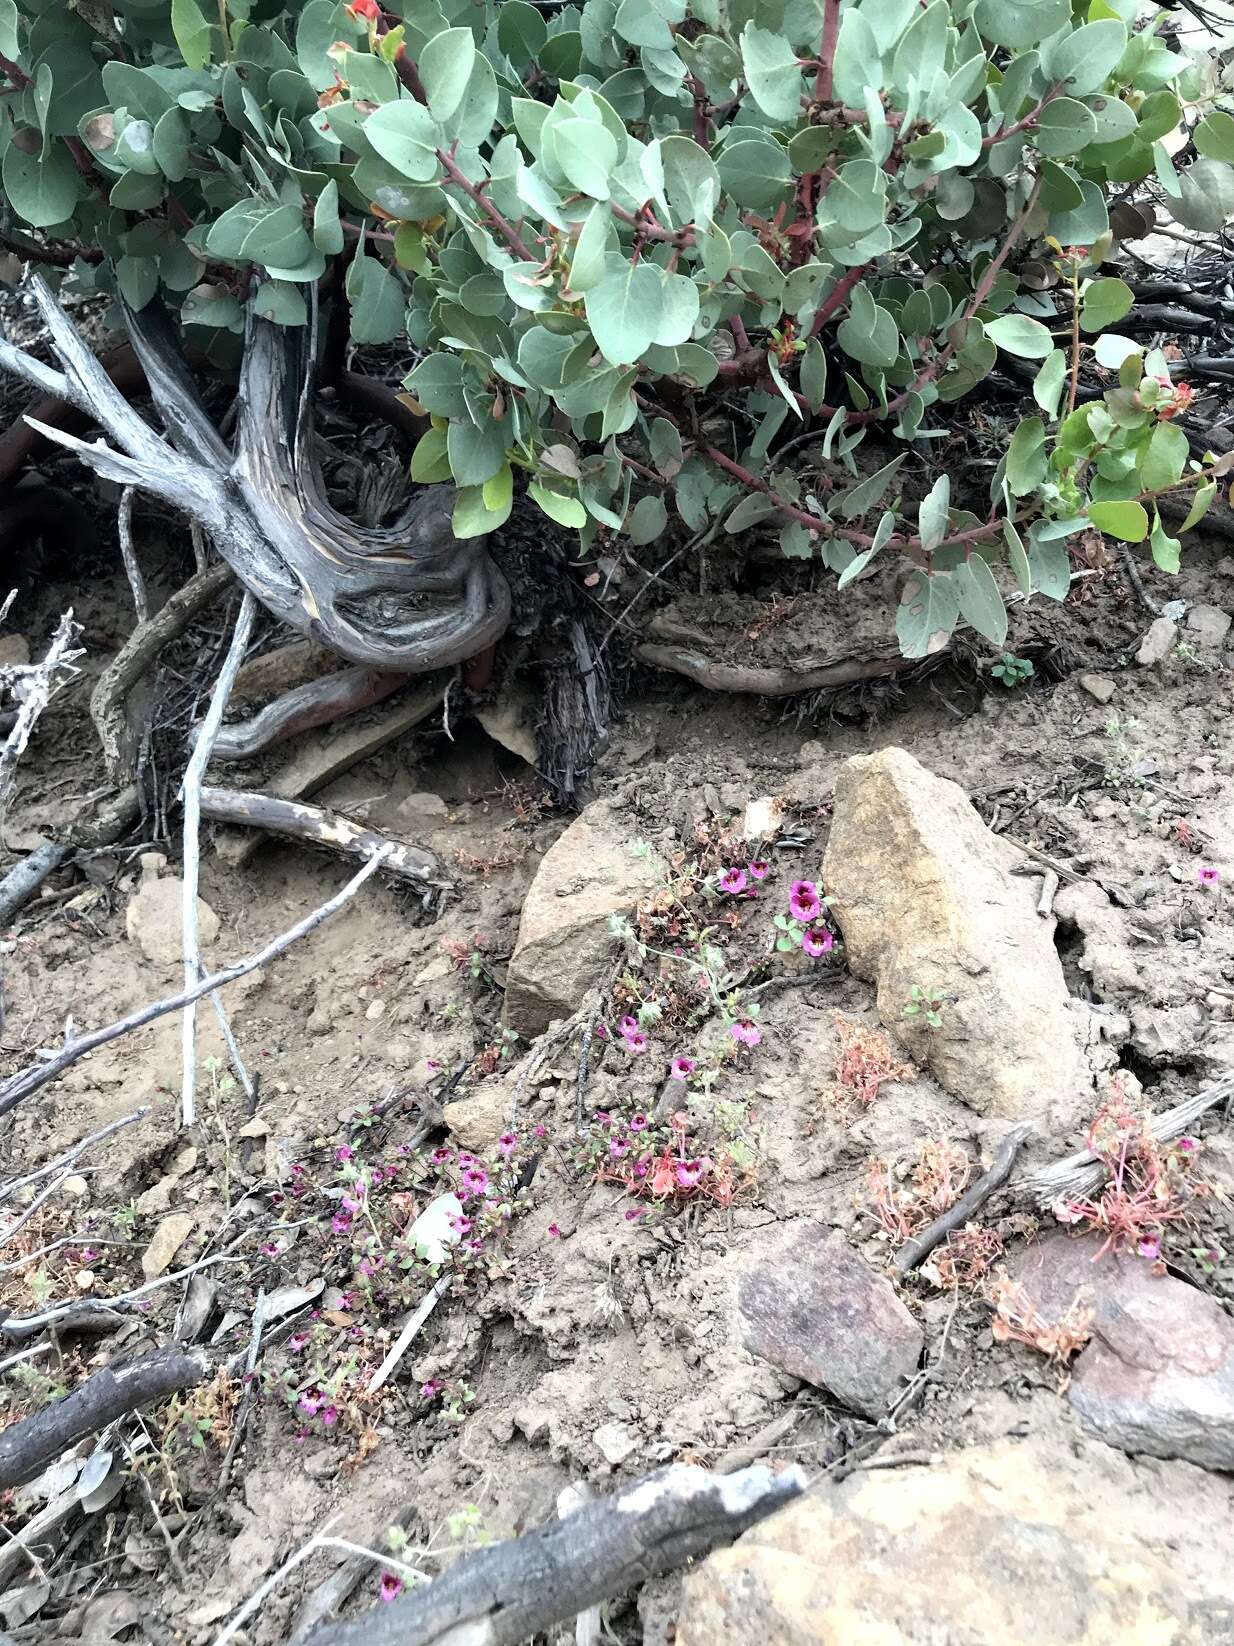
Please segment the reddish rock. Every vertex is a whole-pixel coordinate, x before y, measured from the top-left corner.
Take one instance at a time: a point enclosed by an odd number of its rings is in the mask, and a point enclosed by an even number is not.
[[[828,1390],[850,1408],[874,1418],[885,1416],[917,1368],[923,1346],[923,1333],[888,1281],[874,1273],[841,1235],[812,1224],[779,1251],[746,1271],[738,1284],[738,1303],[745,1348],[794,1376]]]
[[[1092,1310],[1093,1338],[1074,1364],[1068,1396],[1086,1429],[1101,1439],[1130,1452],[1184,1460],[1212,1469],[1234,1470],[1234,1324],[1215,1300],[1179,1279],[1155,1275],[1148,1261],[1133,1254],[1111,1252],[1099,1257],[1100,1239],[1059,1233],[1028,1249],[1011,1270],[1038,1314],[1052,1325],[1076,1302]]]

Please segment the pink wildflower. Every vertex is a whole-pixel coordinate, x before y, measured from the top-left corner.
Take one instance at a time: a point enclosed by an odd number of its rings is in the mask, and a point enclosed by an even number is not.
[[[353,1214],[362,1209],[362,1196],[356,1195],[343,1195],[341,1198],[341,1205],[346,1212]]]
[[[337,1407],[332,1404],[328,1404],[324,1406],[319,1414],[323,1425],[328,1428],[334,1426],[338,1419],[339,1414]]]
[[[288,1340],[288,1348],[293,1352],[298,1352],[302,1350],[306,1347],[310,1340],[309,1333],[298,1332],[291,1335]]]
[[[474,1167],[463,1172],[461,1181],[465,1190],[472,1194],[480,1195],[484,1193],[488,1186],[488,1175],[482,1168]]]
[[[748,877],[745,869],[734,866],[725,871],[719,881],[719,886],[722,891],[734,895],[739,895],[747,889]]]
[[[460,1236],[469,1232],[472,1226],[471,1219],[461,1215],[455,1217],[450,1220],[450,1225],[453,1231],[460,1235]]]
[[[789,910],[794,919],[804,922],[810,922],[817,918],[820,911],[819,893],[815,882],[800,879],[791,886],[789,896]]]
[[[679,1162],[675,1169],[676,1180],[679,1186],[686,1189],[695,1187],[710,1168],[710,1160],[704,1157],[696,1160]]]
[[[627,1014],[620,1019],[619,1026],[619,1030],[623,1036],[627,1036],[638,1031],[639,1025],[637,1018]]]
[[[1157,1260],[1161,1254],[1161,1243],[1158,1235],[1147,1235],[1139,1241],[1137,1249],[1141,1256],[1150,1260]]]
[[[834,938],[831,932],[825,928],[811,928],[804,933],[802,943],[803,950],[807,955],[816,958],[830,951],[834,945]]]
[[[384,1571],[381,1577],[379,1593],[382,1603],[388,1603],[394,1600],[401,1592],[403,1588],[402,1580],[390,1571]]]
[[[547,1127],[542,1124],[537,1124],[533,1129],[533,1134],[538,1140],[547,1137]]]
[[[758,1045],[762,1040],[761,1030],[751,1021],[746,1020],[732,1024],[730,1034],[735,1041],[747,1047],[753,1047]]]
[[[1183,1136],[1178,1139],[1176,1147],[1183,1152],[1189,1152],[1193,1151],[1198,1147],[1198,1143],[1196,1139],[1190,1136]]]
[[[697,1067],[695,1059],[681,1055],[673,1059],[670,1066],[670,1076],[676,1080],[685,1080]]]
[[[560,1238],[561,1234],[561,1230],[555,1223],[551,1223],[548,1227],[546,1231],[549,1238]]]
[[[1196,879],[1201,886],[1208,888],[1215,888],[1220,884],[1221,876],[1217,868],[1210,866],[1202,866],[1197,870]]]
[[[437,1164],[442,1164],[450,1162],[453,1158],[453,1153],[448,1147],[440,1146],[433,1150],[430,1159]]]
[[[503,1157],[507,1157],[514,1152],[517,1147],[517,1138],[515,1134],[508,1132],[498,1139],[497,1147],[499,1152]]]
[[[649,1122],[648,1117],[642,1113],[637,1113],[631,1119],[629,1123],[630,1130],[634,1132],[639,1132],[647,1129]]]
[[[769,862],[762,860],[751,861],[748,867],[751,878],[756,881],[763,881],[770,872],[771,866]]]
[[[331,1227],[334,1233],[344,1233],[350,1228],[351,1218],[348,1213],[342,1211],[335,1213],[331,1220]]]
[[[317,1415],[321,1407],[322,1401],[320,1396],[309,1391],[303,1391],[300,1396],[297,1404],[299,1410],[309,1417]]]
[[[355,1151],[348,1145],[342,1145],[335,1149],[335,1160],[340,1163],[345,1163],[351,1160],[354,1156]]]
[[[263,1243],[260,1249],[263,1255],[273,1257],[279,1255],[281,1251],[280,1245],[275,1241],[271,1240]]]
[[[433,1399],[440,1393],[443,1386],[439,1380],[431,1379],[421,1385],[420,1393],[423,1398],[428,1399]]]
[[[648,1049],[648,1040],[647,1035],[637,1030],[624,1036],[625,1042],[629,1051],[636,1055],[640,1055]]]
[[[456,1163],[461,1170],[465,1170],[477,1164],[476,1157],[466,1151],[460,1151],[457,1157]]]
[[[628,1140],[614,1138],[610,1141],[609,1148],[610,1156],[615,1159],[619,1159],[626,1155],[629,1151],[630,1145]]]

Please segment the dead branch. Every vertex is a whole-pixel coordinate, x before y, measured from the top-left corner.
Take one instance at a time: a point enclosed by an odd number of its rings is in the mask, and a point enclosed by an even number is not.
[[[1086,1149],[1018,1178],[1012,1187],[1018,1198],[1030,1200],[1043,1209],[1048,1209],[1061,1199],[1090,1194],[1107,1174],[1107,1167]],[[1230,1075],[1200,1093],[1149,1119],[1148,1130],[1157,1141],[1167,1141],[1180,1135],[1201,1115],[1221,1103],[1234,1100],[1234,1075]]]
[[[201,790],[202,816],[213,821],[251,826],[344,854],[366,858],[380,850],[388,852],[383,864],[387,872],[419,885],[445,888],[453,884],[444,874],[435,856],[426,850],[398,843],[326,808],[274,796],[206,787]]]
[[[156,614],[138,626],[101,675],[91,696],[90,709],[109,773],[117,782],[132,779],[135,756],[126,710],[128,695],[162,649],[176,637],[234,581],[230,567],[221,560],[193,577],[166,601]]]
[[[761,1464],[727,1476],[716,1476],[695,1465],[673,1465],[521,1537],[478,1550],[459,1559],[438,1579],[350,1622],[322,1625],[309,1638],[309,1646],[482,1646],[512,1646],[736,1538],[749,1527],[804,1491],[805,1475],[796,1465],[776,1474]],[[225,1629],[214,1644],[223,1646],[230,1635]]]
[[[1025,1123],[1012,1128],[1001,1141],[991,1166],[951,1208],[904,1245],[894,1257],[894,1268],[902,1275],[916,1268],[926,1257],[954,1231],[964,1227],[980,1208],[1006,1183],[1018,1154],[1031,1131],[1031,1125]]]
[[[886,677],[915,666],[919,661],[897,655],[867,659],[847,659],[813,668],[760,668],[716,661],[699,652],[680,647],[647,643],[636,647],[636,657],[651,666],[680,674],[706,689],[754,696],[779,697]]]
[[[170,1347],[152,1351],[122,1365],[106,1367],[93,1374],[68,1395],[0,1432],[0,1492],[33,1479],[54,1458],[123,1416],[184,1389],[194,1387],[212,1374],[220,1361],[205,1350]]]
[[[0,929],[5,927],[34,895],[45,880],[71,856],[72,851],[70,847],[48,842],[34,849],[0,880]]]
[[[309,681],[282,694],[250,720],[221,729],[215,744],[215,756],[222,760],[235,761],[251,759],[295,734],[333,721],[386,698],[409,682],[407,673],[396,673],[356,666]]]
[[[197,913],[200,856],[201,787],[235,677],[247,651],[257,608],[255,598],[246,591],[242,600],[232,639],[214,688],[206,714],[198,730],[183,781],[182,947],[185,988],[190,989],[203,976]],[[187,1127],[195,1123],[196,1055],[196,1003],[187,1004],[182,1019],[182,1122]],[[248,1097],[253,1097],[253,1088],[237,1049],[223,1005],[216,993],[212,996],[219,1021]]]
[[[17,702],[16,720],[0,752],[0,820],[4,816],[15,778],[17,764],[26,748],[36,722],[46,707],[63,674],[72,671],[72,662],[83,654],[82,648],[73,648],[73,641],[79,630],[70,608],[61,618],[44,656],[37,664],[11,666],[4,671]]]
[[[134,546],[132,530],[132,512],[134,489],[130,486],[123,488],[118,511],[117,529],[122,560],[133,596],[135,612],[139,625],[148,621],[149,611],[147,592]]]
[[[69,1040],[56,1052],[0,1084],[0,1117],[8,1112],[82,1058],[86,1054],[202,997],[265,965],[338,911],[385,862],[385,847],[375,853],[335,896],[254,954],[206,978],[189,989],[150,1004],[102,1028]]]
[[[24,1175],[0,1185],[0,1203],[4,1202],[20,1189],[46,1176],[73,1165],[87,1149],[146,1117],[150,1112],[150,1105],[144,1105],[81,1139],[53,1160]]]

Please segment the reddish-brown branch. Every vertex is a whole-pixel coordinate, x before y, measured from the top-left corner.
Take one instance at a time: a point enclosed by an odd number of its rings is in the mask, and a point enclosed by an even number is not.
[[[833,96],[834,73],[834,63],[840,23],[840,0],[824,0],[824,17],[818,69],[815,84],[815,100],[821,103],[828,103]]]
[[[809,336],[814,337],[830,319],[834,316],[847,300],[853,289],[868,271],[871,265],[866,263],[853,268],[841,279],[819,308],[810,329]]]
[[[646,207],[641,215],[637,215],[610,201],[610,210],[618,220],[636,229],[644,240],[657,240],[671,243],[681,249],[695,244],[695,232],[692,225],[678,230],[672,230],[660,225],[651,212]]]
[[[438,149],[435,154],[450,180],[464,192],[483,213],[509,246],[525,263],[538,261],[514,227],[483,192],[465,176],[454,160],[452,146],[451,150]]]
[[[1021,132],[1035,127],[1042,111],[1062,93],[1062,86],[1054,86],[1045,95],[1036,106],[1018,121],[985,137],[982,142],[983,150],[991,146]]]

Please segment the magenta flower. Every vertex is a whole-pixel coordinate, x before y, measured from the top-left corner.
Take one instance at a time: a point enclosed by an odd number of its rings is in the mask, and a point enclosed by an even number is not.
[[[645,1208],[633,1208],[626,1211],[625,1216],[625,1220],[629,1222],[636,1221],[644,1215]]]
[[[482,1168],[473,1167],[463,1172],[461,1181],[464,1188],[469,1193],[479,1195],[484,1193],[488,1186],[488,1175]]]
[[[734,866],[725,871],[719,881],[719,886],[722,891],[734,895],[739,895],[747,889],[748,877],[745,869]]]
[[[260,1249],[263,1254],[272,1257],[280,1254],[281,1248],[276,1241],[271,1240],[263,1243]]]
[[[561,1237],[561,1231],[555,1223],[551,1223],[548,1227],[546,1232],[549,1238],[557,1239]]]
[[[461,1215],[450,1219],[450,1226],[457,1234],[462,1235],[468,1233],[472,1226],[471,1220],[465,1216]]]
[[[637,1018],[627,1014],[620,1019],[619,1025],[619,1029],[622,1035],[626,1036],[639,1030],[639,1024]]]
[[[675,1169],[675,1174],[677,1182],[680,1187],[689,1189],[697,1186],[710,1167],[710,1160],[705,1157],[699,1159],[678,1163]]]
[[[440,1146],[433,1150],[430,1158],[434,1163],[439,1164],[447,1163],[453,1159],[453,1153],[448,1147]]]
[[[542,1124],[537,1124],[533,1129],[533,1134],[538,1140],[547,1137],[547,1127]]]
[[[334,1426],[338,1419],[339,1414],[337,1407],[332,1404],[327,1404],[322,1409],[320,1413],[321,1423],[328,1428]]]
[[[615,1159],[621,1158],[629,1152],[630,1145],[628,1141],[623,1139],[614,1138],[610,1141],[609,1148],[610,1156]]]
[[[294,1179],[305,1175],[306,1169],[302,1163],[293,1163],[289,1169],[289,1173]]]
[[[648,1167],[645,1161],[641,1160],[635,1164],[632,1171],[632,1175],[637,1179],[641,1179],[647,1175]]]
[[[346,1145],[341,1145],[335,1149],[335,1158],[337,1162],[343,1163],[350,1161],[354,1156],[355,1151],[350,1147]]]
[[[422,1397],[426,1399],[433,1399],[440,1393],[443,1386],[439,1380],[432,1379],[422,1384],[420,1391]]]
[[[624,1036],[625,1042],[630,1052],[636,1055],[644,1053],[648,1047],[648,1040],[647,1035],[637,1030]]]
[[[682,1055],[674,1058],[670,1066],[670,1077],[675,1080],[685,1080],[697,1067],[695,1059]]]
[[[1196,878],[1199,885],[1206,888],[1215,888],[1220,885],[1221,875],[1217,868],[1210,866],[1202,866],[1197,871]]]
[[[649,1122],[648,1117],[642,1113],[638,1113],[633,1116],[629,1123],[630,1130],[634,1132],[639,1132],[647,1129]]]
[[[350,1228],[351,1218],[348,1213],[342,1211],[335,1213],[331,1221],[331,1228],[336,1233],[344,1233]]]
[[[381,1577],[379,1590],[381,1602],[386,1603],[393,1601],[401,1592],[403,1588],[402,1580],[390,1571],[384,1571]]]
[[[611,1114],[607,1111],[596,1111],[595,1117],[597,1124],[606,1129],[611,1125]]]
[[[790,889],[789,898],[789,910],[794,919],[804,922],[811,922],[817,918],[821,907],[816,882],[802,880],[794,882]]]
[[[1198,1146],[1197,1140],[1189,1136],[1183,1136],[1178,1139],[1176,1147],[1183,1152],[1190,1152],[1195,1150]]]
[[[754,881],[763,881],[770,872],[771,866],[769,862],[761,860],[754,860],[749,865],[749,874]]]
[[[425,1060],[427,1069],[432,1072],[439,1070],[442,1066],[441,1061],[430,1057]]]
[[[594,1031],[595,1037],[605,1041],[608,1037],[608,1031],[607,1026],[601,1022],[596,1024]]]
[[[1137,1249],[1140,1255],[1150,1260],[1157,1260],[1161,1254],[1161,1245],[1159,1235],[1148,1235],[1139,1241]]]
[[[760,1029],[751,1021],[745,1020],[733,1024],[730,1029],[730,1034],[738,1043],[751,1048],[758,1045],[762,1038]]]
[[[310,1340],[309,1333],[298,1332],[291,1335],[288,1340],[288,1348],[293,1352],[298,1352],[302,1350],[306,1347]]]
[[[384,1181],[385,1173],[380,1167],[374,1167],[370,1173],[370,1182],[371,1186],[378,1186]]]
[[[345,1195],[341,1197],[341,1205],[346,1212],[353,1214],[362,1209],[363,1200],[361,1195]]]
[[[498,1139],[497,1147],[500,1154],[504,1157],[508,1157],[517,1147],[517,1138],[515,1134],[508,1132]]]
[[[360,1273],[367,1278],[378,1272],[384,1265],[384,1260],[380,1255],[374,1259],[366,1257],[361,1260],[358,1266]]]
[[[482,1240],[477,1238],[471,1240],[468,1244],[469,1249],[475,1252],[482,1252],[484,1244]]]
[[[834,945],[834,938],[831,932],[825,928],[810,928],[803,934],[802,945],[803,950],[807,955],[816,958],[830,951]]]
[[[305,1391],[300,1394],[297,1408],[307,1416],[316,1416],[321,1408],[322,1400],[320,1396],[309,1391]]]
[[[460,1169],[464,1170],[477,1164],[476,1158],[471,1153],[464,1151],[460,1151],[457,1157],[456,1163]]]

